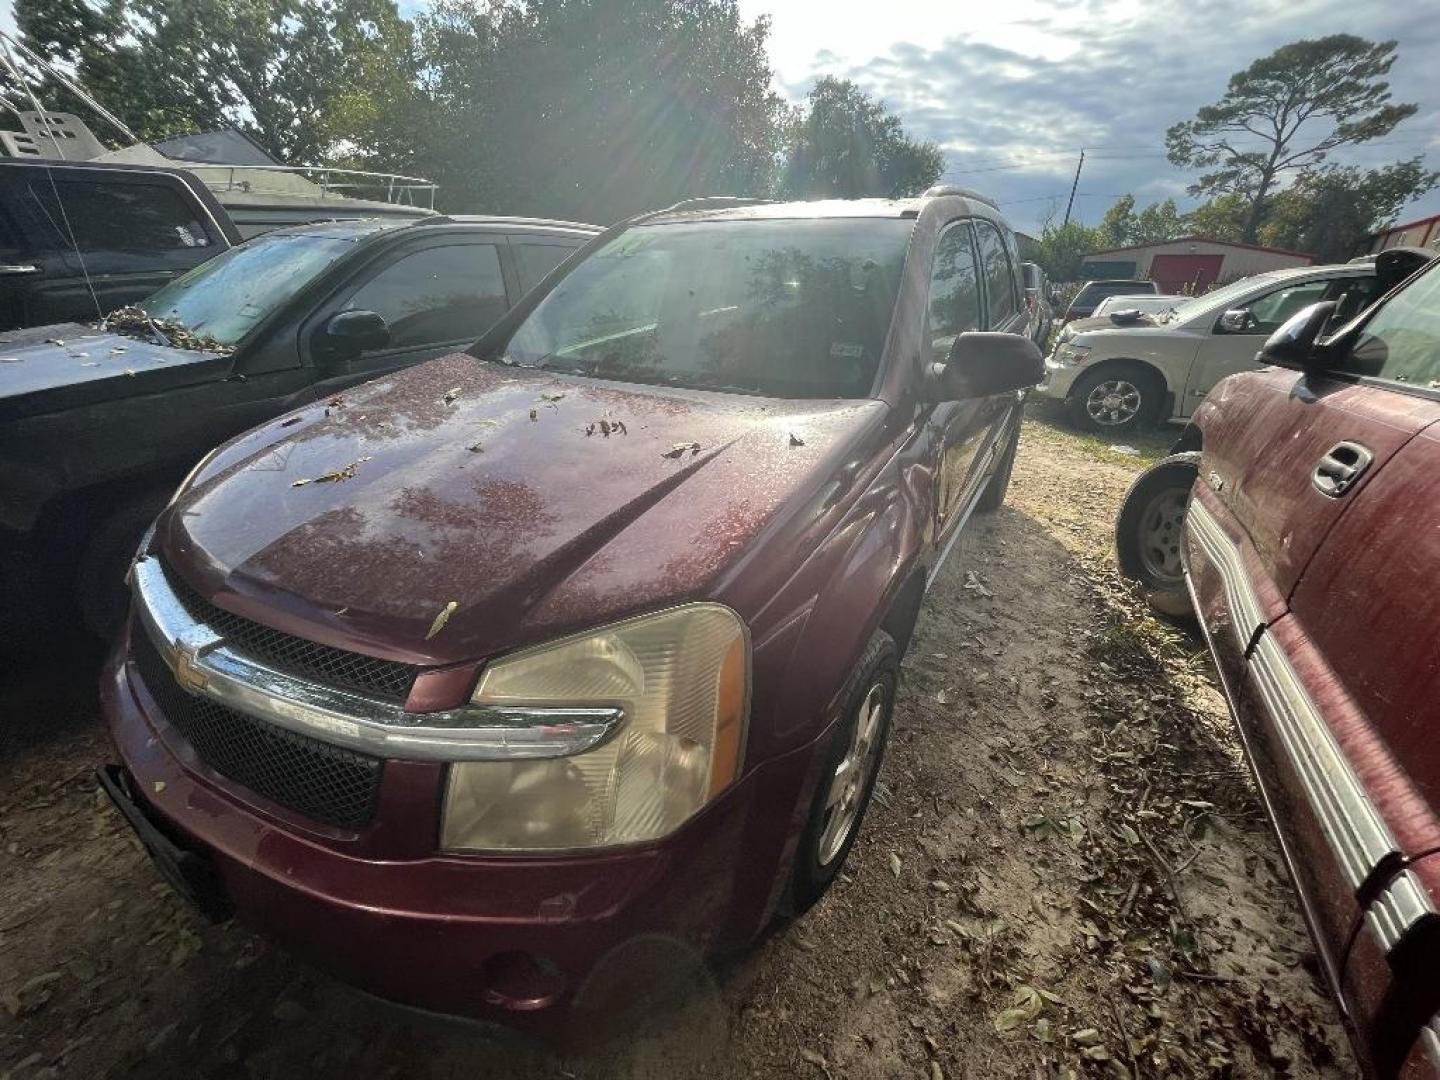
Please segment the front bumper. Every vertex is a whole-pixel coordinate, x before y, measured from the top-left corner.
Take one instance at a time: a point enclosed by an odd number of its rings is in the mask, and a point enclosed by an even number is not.
[[[1083,369],[1083,365],[1062,364],[1050,357],[1046,357],[1044,364],[1044,375],[1037,388],[1037,392],[1040,396],[1063,401],[1069,396],[1071,387]]]
[[[823,734],[806,746],[756,768],[672,836],[654,844],[602,853],[474,857],[438,854],[438,798],[430,800],[427,835],[396,840],[384,810],[399,803],[394,792],[382,791],[379,817],[363,834],[307,828],[206,769],[162,717],[129,658],[128,632],[106,665],[101,682],[102,707],[123,765],[127,795],[145,822],[131,822],[145,838],[148,824],[179,851],[207,864],[236,914],[296,955],[367,992],[417,1008],[485,1020],[563,1040],[578,1012],[602,1018],[631,991],[644,997],[658,975],[673,978],[678,965],[696,970],[709,954],[748,942],[764,929],[775,909],[818,771]],[[415,782],[413,772],[388,769],[384,784]]]

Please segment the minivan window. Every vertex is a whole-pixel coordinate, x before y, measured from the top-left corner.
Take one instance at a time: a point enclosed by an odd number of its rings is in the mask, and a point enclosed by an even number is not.
[[[260,321],[355,246],[353,240],[305,234],[267,234],[229,250],[196,267],[153,294],[141,305],[153,318],[174,318],[195,334],[207,335],[224,345],[234,345]]]
[[[1018,312],[1019,302],[1016,293],[1014,275],[1004,243],[998,230],[986,220],[975,220],[976,237],[981,263],[988,287],[988,326],[993,329],[1003,326]]]
[[[540,301],[505,344],[500,357],[507,363],[551,368],[612,379],[798,398],[863,397],[872,390],[896,298],[913,221],[904,219],[720,220],[640,225],[628,229],[582,260]]]
[[[533,287],[538,283],[575,250],[574,246],[566,246],[550,244],[517,243],[512,241],[512,249],[516,254],[528,287]]]
[[[1430,271],[1394,295],[1365,324],[1355,345],[1339,365],[1341,370],[1351,374],[1373,377],[1400,385],[1435,389],[1440,381],[1440,274]]]

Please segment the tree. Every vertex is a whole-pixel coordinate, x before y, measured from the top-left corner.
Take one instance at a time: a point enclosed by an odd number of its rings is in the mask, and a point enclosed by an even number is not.
[[[1106,212],[1096,230],[1097,238],[1101,249],[1162,242],[1184,236],[1187,224],[1180,214],[1173,199],[1152,203],[1136,214],[1134,195],[1126,194],[1118,199]]]
[[[1051,280],[1057,282],[1071,282],[1080,280],[1082,262],[1085,256],[1105,247],[1100,230],[1084,226],[1074,220],[1056,227],[1050,220],[1043,224],[1033,261],[1039,264]]]
[[[1097,229],[1101,248],[1115,248],[1130,244],[1134,229],[1134,219],[1135,199],[1132,194],[1124,194],[1105,213]]]
[[[1286,45],[1230,77],[1226,92],[1218,102],[1201,108],[1194,119],[1173,125],[1166,134],[1168,157],[1177,166],[1209,169],[1190,188],[1191,195],[1239,194],[1248,210],[1242,228],[1242,240],[1255,241],[1268,198],[1282,178],[1314,168],[1334,149],[1382,137],[1418,110],[1415,104],[1391,104],[1389,85],[1384,79],[1395,60],[1396,41],[1374,43],[1346,33]]]
[[[1243,196],[1233,193],[1226,193],[1218,196],[1200,205],[1184,216],[1185,231],[1195,236],[1213,240],[1236,242],[1241,241],[1249,208]]]
[[[1309,172],[1273,199],[1271,212],[1259,234],[1266,244],[1314,253],[1321,262],[1340,262],[1352,256],[1361,242],[1376,229],[1393,220],[1405,205],[1431,190],[1440,179],[1440,174],[1423,168],[1419,157],[1374,170],[1335,166]]]
[[[391,63],[392,53],[404,56],[410,30],[391,0],[109,0],[98,9],[83,0],[15,0],[15,17],[24,44],[51,62],[73,69],[87,90],[145,140],[232,123],[282,160],[299,164],[322,163],[336,148],[336,136],[324,124],[335,103],[360,91],[375,93],[379,84],[409,78],[404,65]],[[39,86],[46,107],[89,111],[62,87],[43,77]]]
[[[792,121],[780,188],[787,196],[852,198],[866,196],[900,197],[917,194],[937,182],[944,168],[944,156],[934,143],[912,139],[904,130],[900,119],[850,81],[826,76],[816,82],[800,115]]]

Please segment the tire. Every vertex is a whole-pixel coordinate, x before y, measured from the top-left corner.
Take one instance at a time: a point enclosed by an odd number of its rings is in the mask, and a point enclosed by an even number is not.
[[[839,873],[858,835],[881,764],[893,709],[899,669],[897,648],[889,633],[877,629],[847,683],[842,714],[825,755],[825,764],[796,854],[791,893],[792,914],[799,914],[810,908],[823,896]],[[855,762],[848,784],[843,782],[840,771],[847,762]]]
[[[1163,380],[1154,371],[1138,365],[1110,365],[1085,373],[1072,386],[1068,400],[1069,413],[1073,423],[1083,430],[1108,434],[1116,434],[1150,426],[1159,418],[1164,392]]]
[[[75,578],[75,597],[82,623],[90,634],[103,640],[111,638],[119,627],[128,609],[129,600],[124,578],[141,537],[168,501],[169,493],[163,490],[149,492],[131,499],[102,520],[92,533],[80,557]]]
[[[1180,564],[1180,548],[1183,538],[1184,517],[1193,485],[1199,473],[1201,452],[1195,451],[1175,454],[1161,460],[1140,474],[1126,493],[1116,523],[1116,552],[1120,572],[1143,586],[1153,609],[1172,618],[1191,615],[1191,607]]]
[[[1002,455],[998,460],[988,483],[976,505],[977,512],[987,513],[996,511],[1003,504],[1010,482],[1017,453],[1020,434],[1020,424],[1017,418]]]

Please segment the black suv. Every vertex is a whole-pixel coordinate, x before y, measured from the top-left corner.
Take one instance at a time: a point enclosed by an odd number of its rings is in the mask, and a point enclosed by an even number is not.
[[[589,225],[515,218],[436,218],[418,220],[366,219],[309,224],[263,234],[208,261],[146,298],[141,309],[124,309],[99,325],[61,324],[0,334],[0,550],[1,608],[25,611],[39,584],[76,584],[82,617],[95,632],[104,633],[123,609],[119,576],[141,533],[189,467],[217,443],[286,410],[471,344],[545,275],[600,230]]]

